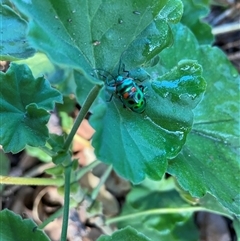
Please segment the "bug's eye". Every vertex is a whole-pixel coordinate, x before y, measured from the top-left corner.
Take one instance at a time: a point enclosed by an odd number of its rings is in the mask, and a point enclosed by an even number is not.
[[[118,82],[124,81],[123,80],[123,76],[118,76],[116,80]]]

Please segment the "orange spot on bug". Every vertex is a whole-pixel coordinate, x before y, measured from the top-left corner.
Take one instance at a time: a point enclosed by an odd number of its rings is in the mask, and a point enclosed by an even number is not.
[[[123,98],[126,99],[129,97],[129,93],[127,92],[126,91],[123,95]]]

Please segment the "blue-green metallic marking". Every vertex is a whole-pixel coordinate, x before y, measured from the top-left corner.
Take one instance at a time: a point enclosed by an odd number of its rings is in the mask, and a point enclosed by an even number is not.
[[[111,87],[115,87],[115,92],[125,107],[137,113],[142,113],[144,112],[146,108],[145,87],[141,85],[137,85],[132,78],[128,77],[124,77],[120,75],[111,84],[107,82],[107,85]],[[111,96],[110,101],[112,97],[113,96]]]

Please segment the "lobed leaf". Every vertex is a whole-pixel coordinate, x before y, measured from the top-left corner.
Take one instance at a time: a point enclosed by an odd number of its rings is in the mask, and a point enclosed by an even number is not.
[[[183,7],[180,0],[142,0],[138,1],[134,0],[128,0],[118,1],[112,0],[96,1],[58,0],[36,1],[29,2],[18,0],[14,0],[14,2],[19,9],[30,18],[29,31],[29,38],[32,45],[46,53],[53,62],[61,64],[67,65],[79,71],[83,75],[78,77],[77,82],[77,97],[81,102],[82,98],[80,89],[83,82],[94,80],[91,75],[94,68],[101,68],[111,73],[117,70],[120,58],[131,68],[138,66],[148,61],[163,49],[172,43],[172,36],[169,24],[179,22],[183,11]]]
[[[195,115],[195,120],[192,131],[188,136],[187,141],[180,155],[170,162],[168,172],[177,177],[180,184],[184,189],[189,191],[192,196],[197,197],[201,197],[208,192],[217,198],[220,203],[234,214],[239,215],[240,198],[239,197],[240,184],[238,174],[240,170],[239,165],[239,116],[239,84],[240,76],[228,60],[226,56],[217,48],[213,48],[207,45],[199,46],[193,34],[185,27],[180,24],[173,28],[176,40],[174,45],[161,53],[160,58],[165,60],[161,64],[165,69],[172,68],[176,62],[184,58],[196,58],[203,67],[203,76],[207,81],[207,89],[203,100],[194,111]],[[179,48],[179,46],[187,46],[183,48]],[[168,56],[174,56],[174,58],[168,58]]]
[[[147,95],[147,106],[146,111],[142,114],[135,113],[124,108],[120,100],[116,96],[112,101],[105,104],[99,102],[100,110],[96,110],[90,120],[92,125],[98,131],[94,134],[93,143],[97,157],[102,161],[112,165],[119,174],[135,183],[141,182],[147,175],[153,179],[159,180],[165,172],[167,167],[167,159],[173,158],[178,154],[185,142],[186,136],[191,129],[193,118],[192,109],[196,107],[197,103],[200,101],[205,88],[205,82],[201,75],[201,68],[195,61],[184,61],[170,71],[166,74],[158,78],[151,83],[149,82],[145,84],[148,88]]]
[[[46,126],[50,116],[50,114],[46,111],[54,109],[54,102],[62,102],[62,97],[58,91],[52,88],[48,82],[42,77],[34,79],[30,70],[26,65],[17,65],[12,63],[10,67],[6,73],[0,73],[0,103],[1,101],[0,109],[1,119],[0,136],[1,144],[6,152],[11,152],[16,153],[22,150],[27,144],[31,146],[43,146],[48,138],[48,130]]]
[[[210,3],[205,3],[201,0],[202,1],[190,0],[182,0],[182,1],[184,5],[184,13],[181,22],[189,28],[193,32],[195,36],[198,40],[200,44],[212,44],[214,40],[214,37],[211,32],[211,26],[202,20],[202,18],[206,16],[209,12],[210,6],[209,8]]]
[[[35,52],[35,51],[36,50],[29,46],[27,39],[26,33],[27,31],[27,24],[25,20],[23,19],[15,12],[9,7],[6,5],[2,5],[1,3],[0,7],[1,27],[1,38],[0,47],[1,51],[0,58],[2,60],[9,60],[7,61],[25,58],[32,56]]]
[[[32,220],[28,219],[24,219],[24,220],[19,216],[21,215],[17,215],[11,211],[10,211],[6,209],[1,211],[0,212],[0,226],[1,240],[13,241],[18,240],[25,240],[46,241],[50,241],[50,240],[45,233],[41,230],[37,229],[37,224],[35,224]]]

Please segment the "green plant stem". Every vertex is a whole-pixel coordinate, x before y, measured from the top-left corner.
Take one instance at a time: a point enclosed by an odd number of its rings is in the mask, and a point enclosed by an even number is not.
[[[63,215],[62,230],[61,237],[61,241],[66,241],[67,239],[67,234],[68,222],[70,202],[70,183],[71,175],[72,165],[70,165],[65,168],[65,179],[64,194],[64,198]]]
[[[76,172],[75,177],[76,177],[74,181],[77,181],[81,179],[82,177],[83,176],[88,172],[90,171],[95,167],[101,163],[101,162],[97,160],[93,162],[77,171]]]
[[[46,226],[51,222],[55,220],[57,218],[61,216],[63,212],[63,207],[62,207],[59,209],[48,218],[41,223],[38,227],[40,229],[42,229]]]
[[[56,186],[61,186],[64,184],[64,180],[61,178],[54,178],[56,179],[48,178],[34,178],[16,177],[4,176],[0,176],[0,184],[15,185],[25,185],[42,186],[47,186],[51,185]]]
[[[102,85],[95,85],[90,92],[87,97],[81,108],[80,112],[78,114],[77,118],[76,118],[72,128],[63,146],[64,150],[68,150],[73,139],[73,138],[77,131],[82,121],[88,112],[92,104],[97,97],[102,87]]]
[[[40,229],[42,229],[46,227],[46,226],[57,218],[61,216],[62,216],[62,215],[64,208],[62,207],[60,208],[54,213],[49,217],[42,222],[38,227]],[[72,207],[76,207],[74,206],[76,205],[74,201],[72,204],[70,202],[70,208]]]
[[[225,214],[227,213],[223,213],[213,210],[212,210],[202,207],[196,206],[198,207],[193,207],[175,208],[170,208],[154,209],[136,213],[126,215],[112,218],[106,220],[106,225],[110,225],[110,224],[122,221],[131,219],[138,218],[142,216],[152,215],[161,214],[177,213],[190,212],[204,211],[207,212],[219,214],[227,217],[231,219],[232,219],[231,215]]]
[[[76,173],[76,180],[75,178],[74,183],[77,179],[78,180],[89,171],[91,170],[101,162],[99,161],[95,161],[93,162],[87,166],[84,167]],[[42,229],[55,219],[61,216],[63,212],[63,207],[62,207],[59,209],[48,218],[41,223],[38,227],[40,229]],[[72,204],[72,206],[70,202],[70,207],[74,207],[75,205],[75,203]]]
[[[40,178],[22,177],[18,177],[4,176],[0,176],[0,184],[11,185],[23,185],[42,186],[47,186],[51,185],[59,187],[60,186],[64,185],[64,180],[61,178]],[[76,178],[71,182],[74,182],[78,180],[85,174],[89,171],[91,170],[101,162],[99,161],[95,161],[83,168],[76,173]]]
[[[101,177],[100,181],[96,188],[93,189],[95,190],[93,190],[91,195],[91,199],[94,200],[96,199],[101,187],[102,187],[102,186],[106,181],[110,174],[112,170],[112,165],[110,165]]]

